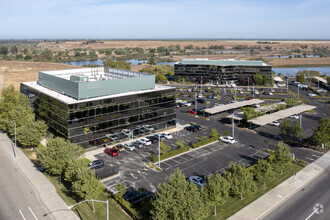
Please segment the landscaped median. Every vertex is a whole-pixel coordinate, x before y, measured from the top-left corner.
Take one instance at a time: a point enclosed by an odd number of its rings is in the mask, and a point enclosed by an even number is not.
[[[169,152],[164,154],[160,155],[160,160],[163,160],[171,157],[176,156],[180,154],[190,150],[190,148],[189,146],[185,146],[180,148]],[[218,141],[220,135],[216,135],[218,136],[211,137],[207,139],[200,141],[194,144],[192,144],[192,148],[197,148],[213,142]],[[159,160],[158,156],[150,156],[150,160],[154,163],[158,161]]]

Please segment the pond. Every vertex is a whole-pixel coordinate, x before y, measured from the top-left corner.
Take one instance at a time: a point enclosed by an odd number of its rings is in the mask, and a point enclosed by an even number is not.
[[[279,72],[280,73],[284,76],[287,76],[285,75],[289,74],[289,76],[295,76],[295,75],[297,72],[305,70],[306,71],[317,71],[321,72],[321,76],[323,74],[327,74],[325,75],[330,76],[330,66],[325,66],[327,67],[300,67],[282,68],[272,68],[272,69],[277,76]]]
[[[96,64],[102,66],[103,66],[103,59],[96,59],[98,60],[81,61],[61,62],[64,64],[67,64],[77,66],[82,66],[90,64]],[[145,63],[147,63],[147,60],[129,59],[124,61],[127,62],[131,63],[131,65],[137,65]],[[174,62],[160,62],[155,65],[174,65]]]

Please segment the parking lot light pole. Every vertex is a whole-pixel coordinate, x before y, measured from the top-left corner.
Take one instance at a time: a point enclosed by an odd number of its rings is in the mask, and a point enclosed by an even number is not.
[[[14,151],[14,157],[16,160],[16,150],[17,146],[16,131],[16,122],[9,121],[1,119],[0,120],[1,121],[8,122],[9,123],[13,123],[14,125],[15,138]]]
[[[298,85],[298,101],[299,99],[299,83]]]
[[[158,132],[158,144],[159,142],[158,146],[159,150],[158,158],[159,160],[158,164],[158,168],[160,168],[160,135]]]
[[[108,200],[104,201],[97,200],[92,199],[88,200],[85,200],[78,203],[72,205],[66,208],[70,209],[74,208],[73,207],[82,203],[90,201],[94,202],[98,202],[107,204],[107,214],[106,219],[109,220],[109,202]]]
[[[252,91],[253,95],[253,99],[254,97],[255,91],[254,86],[254,82],[253,85],[253,89]]]
[[[197,113],[197,94],[195,92],[195,110]]]
[[[288,77],[287,78],[287,93],[289,90]]]
[[[234,140],[234,115],[235,115],[233,112],[232,117],[232,136]]]
[[[319,83],[320,81],[318,79],[318,91],[319,89]]]
[[[250,90],[249,87],[249,77],[248,80],[248,92]]]

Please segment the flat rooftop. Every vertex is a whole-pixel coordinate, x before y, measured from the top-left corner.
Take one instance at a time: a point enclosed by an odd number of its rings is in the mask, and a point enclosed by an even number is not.
[[[232,59],[218,60],[214,60],[202,59],[196,58],[198,59],[184,59],[181,61],[176,62],[175,64],[188,65],[206,65],[225,66],[270,66],[262,61],[256,61],[238,60]]]
[[[248,121],[258,125],[263,126],[272,122],[278,120],[289,117],[289,116],[302,113],[302,112],[316,108],[316,107],[311,105],[307,105],[303,104],[304,105],[301,105],[290,108],[276,112],[271,114],[267,114],[250,120]]]
[[[149,90],[155,88],[155,75],[118,69],[103,67],[98,67],[94,68],[86,68],[50,71],[40,71],[39,73],[38,84],[44,87],[70,97],[78,100],[123,93],[131,91]]]
[[[256,99],[251,99],[253,100],[248,100],[236,102],[237,103],[232,103],[225,105],[216,106],[211,108],[208,108],[204,110],[205,112],[210,114],[214,114],[226,111],[233,109],[236,109],[245,106],[247,106],[255,104],[259,104],[265,102],[264,100]]]
[[[137,91],[133,91],[117,94],[115,94],[103,96],[85,99],[83,100],[78,100],[62,94],[55,91],[47,88],[40,85],[35,81],[31,81],[33,82],[22,82],[22,84],[32,89],[34,89],[59,101],[66,104],[75,104],[82,103],[88,101],[95,101],[105,99],[121,97],[132,95],[141,94],[151,92],[162,91],[170,89],[175,89],[175,87],[166,86],[157,84],[156,83],[153,89]]]

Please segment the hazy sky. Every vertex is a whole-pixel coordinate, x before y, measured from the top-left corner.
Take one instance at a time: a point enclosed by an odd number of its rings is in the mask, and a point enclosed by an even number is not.
[[[202,0],[0,0],[0,38],[138,38],[274,38],[325,39],[330,39],[330,0]]]

